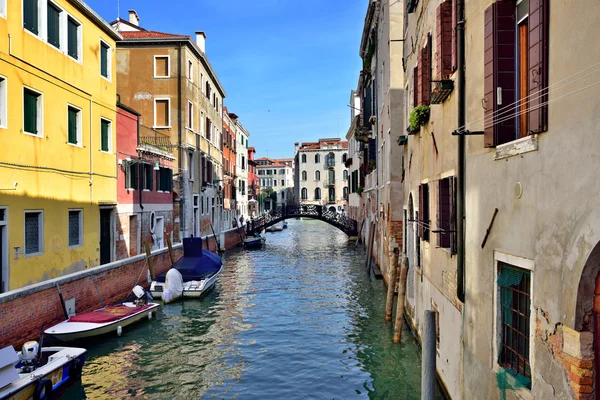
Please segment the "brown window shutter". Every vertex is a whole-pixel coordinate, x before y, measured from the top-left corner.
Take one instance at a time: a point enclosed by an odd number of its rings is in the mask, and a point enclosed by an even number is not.
[[[418,69],[418,75],[417,86],[418,90],[417,99],[418,100],[415,106],[422,105],[423,103],[422,90],[423,90],[422,86],[423,62],[423,51],[419,49],[418,56],[418,63],[417,67]]]
[[[437,196],[436,219],[436,230],[438,230],[442,229],[442,224],[441,220],[442,216],[441,209],[442,208],[441,204],[441,200],[442,196],[441,195],[442,187],[441,180],[437,180]],[[436,245],[437,247],[441,247],[442,239],[441,241],[442,235],[438,232],[436,239]]]
[[[417,226],[417,233],[418,237],[422,238],[423,236],[424,231],[423,226],[423,212],[422,212],[424,208],[423,203],[424,205],[423,188],[423,184],[419,185],[419,195],[418,199],[419,205],[419,218]]]
[[[548,119],[548,105],[541,105],[548,101],[547,86],[548,88],[548,21],[549,11],[548,6],[549,0],[529,0],[528,37],[528,44],[529,48],[528,53],[529,68],[528,89],[529,102],[528,123],[530,133],[538,133],[547,131]]]
[[[436,64],[436,80],[447,79],[453,70],[452,65],[452,2],[446,1],[439,5],[436,11],[436,53],[437,57]]]
[[[515,5],[510,2],[499,1],[494,3],[485,11],[484,20],[484,104],[485,108],[484,137],[485,147],[492,147],[515,139],[516,129],[515,118],[507,118],[516,111],[515,98],[515,22],[514,18],[515,12]],[[501,104],[499,104],[498,88],[501,88]]]
[[[428,41],[427,45],[421,49],[421,56],[420,69],[419,67],[421,78],[421,92],[420,105],[428,105],[431,92],[431,81],[430,74],[431,76],[430,49],[430,41]]]
[[[451,0],[451,30],[452,34],[451,51],[451,68],[453,72],[457,70],[457,28],[456,30],[458,20],[457,13],[457,0]]]
[[[156,57],[155,60],[155,75],[158,76],[163,77],[168,75],[168,64],[169,58],[165,57]]]
[[[413,70],[413,108],[419,105],[418,93],[419,93],[418,83],[419,81],[418,66],[415,66]]]
[[[421,217],[424,225],[423,230],[423,240],[428,241],[430,240],[430,213],[429,209],[430,205],[429,196],[429,184],[423,184],[423,208],[420,209]]]
[[[450,229],[452,231],[450,234],[450,244],[451,254],[456,254],[457,252],[456,240],[457,236],[457,199],[457,177],[451,177],[450,180]]]
[[[167,126],[168,124],[168,116],[169,108],[168,110],[169,102],[166,100],[156,100],[156,113],[155,120],[156,126]]]

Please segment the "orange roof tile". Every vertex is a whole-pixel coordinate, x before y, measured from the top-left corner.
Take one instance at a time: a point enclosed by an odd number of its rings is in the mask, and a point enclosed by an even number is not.
[[[124,39],[138,39],[161,38],[173,38],[188,39],[191,37],[184,35],[173,34],[154,31],[149,31],[143,30],[145,31],[124,31],[120,32]]]

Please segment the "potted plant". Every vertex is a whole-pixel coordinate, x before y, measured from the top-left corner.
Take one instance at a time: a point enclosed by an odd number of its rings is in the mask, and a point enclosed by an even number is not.
[[[365,189],[361,186],[358,186],[356,190],[356,193],[360,196],[361,196],[364,190]]]
[[[429,106],[422,105],[414,108],[411,112],[409,116],[409,126],[406,130],[410,133],[415,133],[419,131],[421,126],[428,122],[430,114],[430,110]]]

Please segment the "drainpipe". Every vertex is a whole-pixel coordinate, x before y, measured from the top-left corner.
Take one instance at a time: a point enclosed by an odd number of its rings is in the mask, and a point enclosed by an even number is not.
[[[141,176],[143,175],[140,171],[140,163],[136,164],[138,169],[138,183],[139,201],[139,205],[141,210],[141,214],[143,214],[143,208],[144,210],[142,199],[142,190],[141,186],[144,186],[140,183],[142,183],[142,179],[145,179],[145,176]],[[139,145],[139,140],[140,124],[139,117],[138,115],[137,122],[137,139],[136,144]]]
[[[182,59],[181,55],[182,51],[182,45],[180,44],[178,48],[178,86],[177,90],[178,96],[177,95],[178,109],[178,142],[179,154],[178,161],[179,177],[181,185],[180,186],[180,218],[182,237],[186,237],[186,229],[185,214],[186,198],[183,196],[184,192],[183,187],[186,182],[184,182],[184,177],[182,173],[183,169],[183,165],[182,160],[184,155],[182,150],[183,148],[182,143],[181,112],[181,106],[182,84],[181,76],[182,70]]]
[[[465,141],[465,135],[458,135],[458,145],[457,210],[457,296],[461,302],[465,303]],[[461,127],[465,125],[466,114],[465,65],[465,35],[464,26],[465,22],[464,17],[464,0],[457,0],[457,51],[458,83],[458,126]]]

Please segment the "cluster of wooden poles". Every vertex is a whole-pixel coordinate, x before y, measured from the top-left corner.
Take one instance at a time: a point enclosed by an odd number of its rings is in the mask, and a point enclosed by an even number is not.
[[[394,324],[394,335],[393,339],[395,343],[401,342],[405,303],[408,268],[408,261],[406,255],[402,254],[400,259],[400,253],[398,248],[394,248],[391,261],[388,279],[386,305],[386,321],[391,321],[392,319],[394,295],[398,273],[399,273],[398,286],[398,295],[395,321]]]

